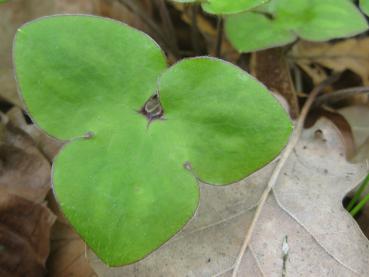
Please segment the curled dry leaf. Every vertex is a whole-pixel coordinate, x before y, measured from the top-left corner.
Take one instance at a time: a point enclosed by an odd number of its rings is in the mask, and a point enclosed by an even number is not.
[[[285,53],[284,48],[275,48],[256,52],[252,54],[251,65],[251,73],[271,90],[280,94],[286,99],[289,104],[291,117],[294,119],[298,117],[299,113],[299,107],[296,90],[295,90],[294,86],[290,72],[289,66],[285,57]]]
[[[31,201],[40,203],[44,200],[50,188],[50,163],[41,153],[37,148],[31,138],[23,131],[10,123],[8,123],[3,130],[2,140],[0,142],[0,192],[8,192],[22,197]]]
[[[64,142],[53,138],[44,133],[38,127],[33,124],[28,124],[25,119],[23,113],[21,109],[17,107],[13,107],[12,109],[7,112],[7,116],[12,124],[22,130],[26,132],[33,140],[35,144],[45,157],[51,162],[57,154],[58,152],[64,144]]]
[[[339,114],[343,115],[350,124],[352,128],[355,142],[357,148],[354,158],[353,156],[353,161],[356,162],[365,161],[369,162],[369,124],[368,120],[369,116],[369,107],[366,105],[358,105],[354,106],[350,106],[339,110]]]
[[[368,123],[369,115],[369,106],[365,105],[358,105],[354,106],[350,106],[345,108],[340,109],[339,112],[341,114],[346,118],[352,127],[354,135],[354,138],[357,146],[361,146],[369,137],[369,121]]]
[[[43,204],[38,204],[15,195],[3,192],[0,195],[0,276],[20,276],[35,277],[42,276],[46,273],[45,264],[49,251],[50,229],[56,217]]]
[[[340,72],[347,69],[352,71],[359,75],[365,85],[369,85],[369,38],[357,39],[359,38],[354,38],[332,43],[320,43],[301,41],[294,46],[292,51],[291,58],[311,77],[315,84],[317,84],[327,78],[326,74],[322,69],[323,66],[334,71]]]
[[[320,120],[313,128],[305,130],[301,139],[282,172],[273,193],[269,198],[265,206],[251,242],[251,247],[244,254],[238,276],[281,276],[283,265],[282,243],[287,235],[289,250],[286,266],[287,276],[362,276],[369,271],[368,241],[352,217],[346,212],[341,203],[346,193],[354,188],[366,173],[366,168],[362,165],[349,164],[344,157],[344,148],[338,131],[329,120]],[[233,267],[259,198],[275,165],[271,164],[243,181],[228,187],[201,186],[201,202],[195,218],[179,233],[158,250],[136,264],[119,268],[108,268],[89,252],[91,263],[100,276],[231,276]]]
[[[57,219],[53,227],[51,235],[51,244],[50,255],[47,262],[47,267],[49,276],[57,277],[72,276],[91,277],[96,275],[89,263],[86,254],[86,245],[70,225],[60,211],[55,199],[51,194],[49,200],[49,205],[52,211],[57,215]]]

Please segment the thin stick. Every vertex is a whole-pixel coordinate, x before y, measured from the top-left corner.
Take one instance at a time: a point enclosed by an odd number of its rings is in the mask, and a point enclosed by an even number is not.
[[[217,38],[216,43],[215,56],[219,58],[221,57],[222,45],[224,29],[224,22],[222,17],[220,16],[218,17],[217,26]]]
[[[197,15],[199,10],[199,5],[195,3],[196,4],[191,5],[191,21],[192,33],[191,31],[192,38],[192,42],[194,49],[196,55],[202,54],[200,52],[199,40],[199,36],[200,32],[199,31],[197,19]]]
[[[117,1],[126,7],[135,14],[140,17],[141,20],[151,29],[155,32],[155,34],[161,37],[162,37],[160,28],[157,25],[143,10],[136,2],[137,1],[125,0],[119,0]]]
[[[345,89],[339,90],[329,94],[323,95],[317,98],[316,102],[315,102],[314,106],[320,106],[326,104],[331,104],[337,102],[346,98],[365,93],[369,93],[369,89],[368,85],[363,87],[356,87]]]
[[[145,24],[150,30],[155,37],[155,38],[161,42],[161,44],[167,46],[169,51],[175,56],[176,56],[177,52],[173,48],[171,44],[163,34],[161,29],[151,17],[150,15],[143,11],[142,7],[140,7],[139,3],[138,5],[136,0],[117,0],[117,1],[139,17]]]
[[[165,29],[166,37],[172,48],[174,53],[173,54],[178,57],[179,55],[179,50],[177,42],[176,35],[172,20],[169,13],[165,0],[157,0],[156,2],[158,5],[163,27]]]
[[[247,232],[242,246],[236,261],[232,277],[236,277],[240,266],[243,255],[248,247],[250,242],[258,220],[261,214],[263,208],[271,191],[277,182],[279,176],[290,155],[297,144],[299,140],[303,130],[305,120],[311,107],[319,93],[328,85],[332,83],[338,78],[336,74],[325,81],[315,88],[310,94],[302,110],[299,118],[297,122],[296,127],[292,135],[289,143],[282,154],[279,161],[274,170],[265,190],[264,191],[260,199],[260,201],[250,226]]]

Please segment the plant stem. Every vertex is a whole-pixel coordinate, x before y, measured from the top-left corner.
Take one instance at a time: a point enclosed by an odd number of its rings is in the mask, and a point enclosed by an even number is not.
[[[360,198],[362,193],[365,189],[369,183],[369,174],[364,180],[362,184],[360,185],[359,189],[355,192],[354,196],[346,208],[349,211],[351,211]]]
[[[345,89],[340,90],[333,92],[332,93],[320,96],[315,103],[314,106],[320,106],[326,104],[331,104],[339,101],[344,99],[348,97],[350,97],[364,93],[369,93],[369,89],[368,85],[363,87],[356,87]]]
[[[221,57],[222,44],[223,38],[224,28],[224,24],[223,17],[219,16],[218,18],[217,25],[217,36],[216,43],[215,56],[219,58]]]
[[[172,53],[175,57],[177,53],[175,49],[173,49],[172,45],[162,33],[161,29],[151,17],[145,12],[143,10],[137,2],[139,1],[135,0],[117,0],[117,1],[139,17],[145,24],[150,30],[157,40],[161,42],[162,45],[166,46],[171,53]]]
[[[278,178],[283,168],[297,144],[303,131],[304,127],[305,120],[316,98],[319,94],[324,88],[332,83],[337,80],[338,75],[333,75],[318,86],[311,92],[302,110],[299,118],[296,125],[294,132],[291,137],[289,143],[280,157],[279,161],[276,166],[268,183],[260,199],[259,204],[253,217],[252,221],[248,230],[239,254],[235,264],[233,272],[232,277],[236,277],[244,254],[250,242],[258,220],[261,214],[263,208],[268,198],[269,194],[278,181]]]
[[[197,19],[197,15],[199,10],[199,5],[195,3],[196,4],[191,5],[191,21],[192,33],[191,31],[192,37],[192,42],[194,49],[195,54],[198,55],[200,54],[199,37],[200,32],[199,31]]]
[[[179,57],[179,50],[177,42],[176,35],[172,20],[169,13],[165,0],[158,0],[154,3],[157,3],[161,18],[163,27],[165,30],[166,38],[168,42],[171,46],[173,51],[173,54],[178,57]]]
[[[354,206],[359,199],[362,193],[369,183],[369,173],[366,178],[364,180],[357,192],[355,193],[354,197],[350,202],[347,208],[347,210],[349,210],[352,216],[355,216],[363,207],[369,200],[369,194],[368,194],[355,206]]]

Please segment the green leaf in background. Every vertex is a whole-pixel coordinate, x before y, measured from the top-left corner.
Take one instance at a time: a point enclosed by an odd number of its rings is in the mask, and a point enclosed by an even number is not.
[[[202,4],[203,9],[207,12],[213,14],[233,14],[242,12],[254,8],[263,4],[264,4],[270,0],[240,0],[236,1],[224,0],[209,0]]]
[[[246,13],[228,17],[226,27],[226,31],[230,40],[235,48],[240,52],[250,52],[283,45],[293,42],[297,37],[295,34],[287,30],[276,22],[270,19],[266,16],[264,14],[252,12]]]
[[[364,17],[351,1],[347,0],[302,0],[298,1],[282,0],[273,0],[267,4],[258,8],[259,12],[246,12],[242,14],[228,16],[226,23],[226,32],[229,39],[236,49],[242,52],[249,52],[283,45],[292,42],[297,36],[303,39],[314,41],[326,41],[331,39],[354,36],[367,30],[368,25]]]
[[[172,0],[181,3],[202,3],[202,7],[207,13],[214,14],[222,15],[239,13],[245,11],[252,9],[266,3],[271,0],[204,0],[206,1],[198,0]]]
[[[369,16],[369,0],[360,0],[360,7],[363,12],[367,15]]]
[[[276,157],[287,142],[291,129],[291,123],[286,113],[265,87],[239,68],[218,59],[200,58],[183,60],[165,71],[165,57],[154,41],[144,34],[118,22],[97,17],[73,15],[49,17],[34,21],[20,28],[16,37],[14,51],[17,79],[25,102],[34,121],[50,135],[69,141],[54,161],[53,186],[56,197],[65,215],[84,240],[106,264],[114,266],[136,262],[157,248],[179,231],[193,215],[198,205],[199,195],[198,178],[208,183],[223,185],[237,181],[257,170]],[[92,135],[87,139],[82,137],[87,133]]]

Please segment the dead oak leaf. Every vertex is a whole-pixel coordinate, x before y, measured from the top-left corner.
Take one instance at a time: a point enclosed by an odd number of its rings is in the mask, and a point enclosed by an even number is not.
[[[359,75],[365,85],[369,85],[369,38],[354,38],[332,43],[321,43],[302,41],[298,43],[294,46],[290,57],[313,79],[314,83],[320,82],[322,78],[325,78],[325,74],[321,67],[325,67],[337,72],[341,72],[348,69]]]

